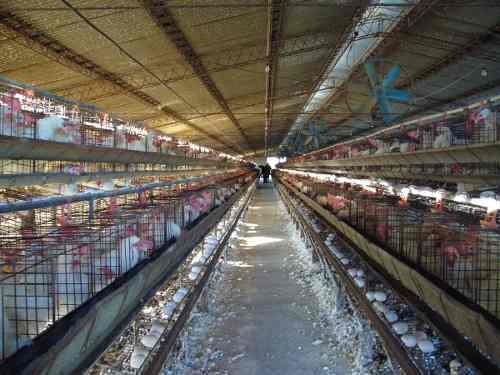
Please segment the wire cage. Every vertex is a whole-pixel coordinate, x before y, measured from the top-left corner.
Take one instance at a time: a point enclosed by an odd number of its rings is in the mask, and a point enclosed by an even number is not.
[[[441,280],[470,301],[483,308],[497,318],[500,318],[500,233],[495,213],[489,214],[493,217],[492,221],[485,220],[486,212],[485,208],[468,204],[445,200],[438,204],[435,199],[409,196],[407,200],[402,200],[398,197],[371,192],[363,192],[346,184],[320,184],[316,181],[285,175],[285,179],[315,200],[319,194],[326,194],[327,200],[325,206],[340,219],[348,223],[374,242],[393,254],[404,258],[417,269],[422,270]]]
[[[217,179],[221,186],[216,190],[210,185],[213,181],[193,186],[186,184],[182,187],[156,187],[148,190],[102,198],[81,200],[22,211],[0,213],[0,316],[1,320],[0,351],[2,359],[12,354],[56,321],[72,311],[115,280],[129,271],[154,252],[164,248],[178,238],[182,230],[189,227],[220,203],[238,190],[242,179],[227,175]]]
[[[161,153],[187,158],[200,158],[212,160],[239,160],[231,156],[218,152],[184,141],[174,139],[146,126],[145,123],[125,121],[108,113],[102,112],[90,105],[69,100],[38,90],[31,86],[19,83],[0,77],[0,137],[14,137],[98,147],[115,148],[135,151]]]
[[[292,158],[287,161],[288,165],[300,162],[315,160],[336,160],[392,153],[404,153],[417,151],[448,148],[458,146],[477,144],[491,144],[499,141],[499,128],[498,114],[500,105],[495,98],[490,101],[484,101],[477,103],[470,107],[461,108],[454,113],[445,112],[439,115],[413,121],[411,123],[392,126],[388,129],[382,130],[371,135],[361,137],[346,144],[340,144],[310,153]]]

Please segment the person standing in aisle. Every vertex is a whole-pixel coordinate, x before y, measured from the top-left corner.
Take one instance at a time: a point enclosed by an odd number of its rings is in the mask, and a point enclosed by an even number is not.
[[[267,162],[266,164],[262,169],[263,181],[264,183],[268,183],[268,180],[271,172],[271,168],[269,164]]]

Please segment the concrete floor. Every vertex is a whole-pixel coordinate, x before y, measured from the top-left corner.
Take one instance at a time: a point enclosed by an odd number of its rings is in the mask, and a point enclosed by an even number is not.
[[[239,246],[233,250],[224,283],[224,293],[216,299],[217,304],[215,324],[208,327],[208,334],[204,346],[215,352],[223,353],[220,359],[211,365],[208,373],[213,374],[255,375],[288,374],[349,374],[348,366],[342,358],[337,358],[329,351],[328,340],[325,340],[325,327],[318,323],[321,315],[316,297],[291,277],[290,272],[283,264],[285,259],[293,249],[294,244],[289,241],[286,228],[289,218],[279,209],[277,192],[269,185],[259,187],[242,226],[245,229],[238,234],[241,238]]]

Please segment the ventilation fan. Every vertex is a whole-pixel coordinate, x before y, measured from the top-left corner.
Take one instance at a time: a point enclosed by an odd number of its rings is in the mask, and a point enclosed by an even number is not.
[[[382,122],[387,125],[392,122],[402,115],[402,111],[407,111],[411,107],[397,104],[409,104],[413,98],[413,94],[408,90],[396,88],[396,82],[404,80],[401,67],[385,60],[372,60],[364,63],[364,70],[366,81],[351,83],[348,88],[346,98],[349,109],[355,117],[361,117],[367,114],[371,115],[368,121]],[[349,103],[350,99],[359,95],[359,91],[364,92],[368,86],[369,92],[369,98],[356,106]]]

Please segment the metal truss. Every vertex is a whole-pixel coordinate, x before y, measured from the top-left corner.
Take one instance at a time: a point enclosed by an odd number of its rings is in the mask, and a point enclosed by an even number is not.
[[[386,33],[383,37],[384,38],[371,54],[372,57],[378,58],[382,58],[391,52],[395,50],[401,45],[402,39],[397,37],[392,36],[407,32],[434,6],[441,0],[423,0],[403,17],[400,19],[398,23],[390,33]],[[325,106],[329,106],[345,92],[346,87],[348,80],[343,85],[339,87],[335,95],[330,100],[325,103]],[[341,125],[355,114],[352,114],[340,122],[337,126]],[[358,68],[357,70],[352,72],[351,76],[356,76],[359,72]],[[399,84],[397,88],[402,88]],[[321,107],[318,112],[322,110]]]
[[[212,73],[241,68],[253,64],[266,62],[266,47],[261,44],[245,46],[241,48],[225,50],[212,55],[204,56],[199,57],[203,60],[204,67],[208,73]],[[300,35],[290,38],[284,39],[279,54],[279,58],[295,56],[320,50],[330,48],[335,45],[331,42],[329,33],[312,33]],[[113,85],[103,80],[97,80],[86,84],[67,87],[58,91],[59,94],[66,97],[77,98],[81,101],[92,100],[123,94],[123,90],[119,90]],[[190,66],[184,67],[176,67],[169,70],[161,76],[163,83],[170,84],[197,77]],[[146,77],[138,71],[130,72],[122,76],[123,79],[140,89],[155,87],[161,85],[155,80],[150,77]]]
[[[155,7],[160,3],[155,0],[145,0],[144,4],[147,10],[153,19],[172,43],[174,44],[178,51],[184,58],[188,62],[190,67],[196,76],[221,108],[226,116],[230,119],[231,123],[235,126],[250,148],[252,148],[250,141],[238,120],[233,114],[224,97],[210,76],[203,62],[189,42],[177,23],[172,13],[165,7]]]
[[[286,0],[269,0],[268,17],[267,42],[267,48],[266,55],[267,59],[266,72],[265,110],[265,132],[264,136],[265,144],[265,155],[267,156],[268,141],[272,126],[273,106],[273,98],[275,95],[275,89],[278,72],[279,51],[282,44],[281,36],[284,17],[286,9]]]
[[[71,49],[63,45],[53,38],[36,29],[13,14],[5,12],[0,12],[0,32],[17,43],[50,58],[58,63],[67,67],[72,70],[95,79],[100,82],[100,85],[106,84],[117,92],[128,95],[149,107],[151,107],[172,119],[182,123],[203,134],[207,137],[235,152],[239,153],[235,148],[209,133],[203,129],[177,113],[165,106],[161,107],[159,101],[142,91],[123,78],[99,66],[90,60]]]

